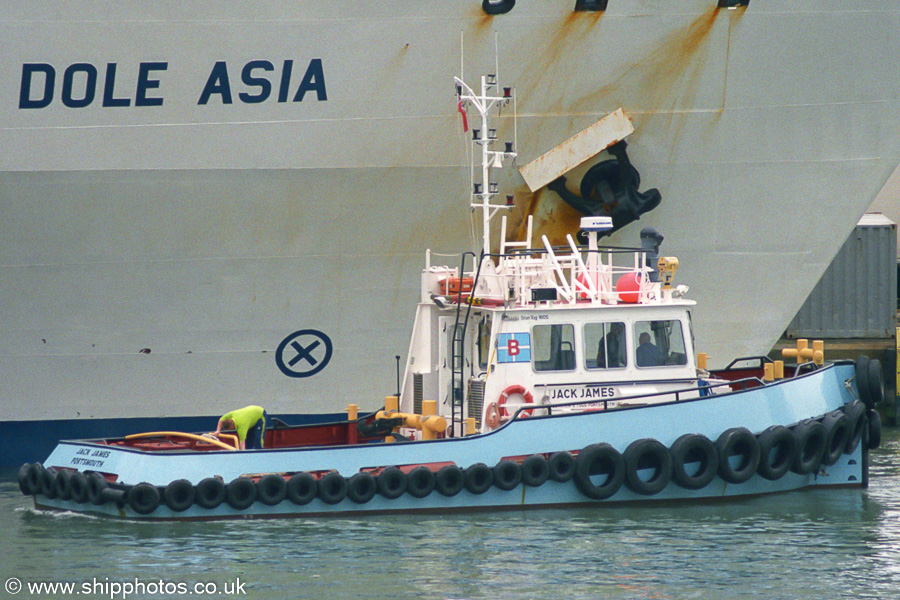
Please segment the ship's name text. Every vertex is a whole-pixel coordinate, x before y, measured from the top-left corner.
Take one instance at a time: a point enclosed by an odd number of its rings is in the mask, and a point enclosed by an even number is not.
[[[168,62],[141,62],[136,70],[123,68],[120,72],[118,63],[94,64],[83,62],[65,66],[36,62],[23,64],[19,95],[19,109],[41,109],[49,106],[57,100],[65,107],[76,109],[94,105],[104,107],[154,107],[164,105],[167,80],[173,73]],[[197,82],[197,105],[228,105],[236,103],[255,104],[269,101],[278,103],[299,102],[312,98],[318,101],[327,101],[327,95],[324,70],[321,58],[314,58],[304,67],[289,59],[281,61],[254,60],[241,65],[230,64],[226,61],[217,61],[211,67],[205,80]],[[122,75],[128,70],[132,76]]]

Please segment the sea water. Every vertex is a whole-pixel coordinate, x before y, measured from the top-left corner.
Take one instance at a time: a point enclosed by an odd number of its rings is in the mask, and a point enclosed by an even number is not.
[[[0,579],[4,583],[3,598],[151,599],[173,598],[322,599],[603,599],[830,599],[845,598],[900,599],[900,430],[886,430],[882,447],[872,453],[871,482],[867,490],[812,490],[741,500],[689,505],[494,512],[441,516],[380,516],[352,518],[261,520],[177,523],[147,523],[35,511],[8,472],[0,483]]]

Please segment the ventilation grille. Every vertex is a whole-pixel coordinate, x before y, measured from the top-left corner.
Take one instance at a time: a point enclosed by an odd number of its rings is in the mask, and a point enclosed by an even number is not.
[[[480,429],[484,398],[484,381],[477,379],[470,379],[468,389],[468,416],[476,419],[476,427]]]
[[[423,396],[424,396],[423,385],[423,374],[415,373],[413,376],[413,402],[414,414],[422,414]]]

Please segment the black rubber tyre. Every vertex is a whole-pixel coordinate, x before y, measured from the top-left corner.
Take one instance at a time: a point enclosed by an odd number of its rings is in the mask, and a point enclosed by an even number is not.
[[[34,494],[34,490],[31,486],[29,479],[29,473],[31,466],[30,462],[21,465],[18,471],[18,476],[17,478],[19,487],[22,494],[28,496]]]
[[[349,478],[348,483],[347,497],[353,502],[357,504],[365,504],[373,499],[377,491],[377,486],[375,478],[369,472],[358,472]]]
[[[435,475],[435,489],[441,494],[448,497],[454,496],[460,493],[465,485],[465,475],[461,469],[455,465],[448,465],[441,468]]]
[[[715,478],[718,470],[719,460],[716,448],[712,441],[700,434],[684,434],[675,441],[670,449],[670,453],[672,457],[672,477],[677,484],[685,489],[698,490],[704,488]],[[689,469],[688,465],[698,464],[697,469]]]
[[[866,444],[868,449],[874,449],[880,447],[882,436],[882,424],[879,412],[871,409],[867,411],[867,419],[868,423]]]
[[[870,359],[868,365],[868,379],[867,377],[868,395],[872,404],[867,408],[874,408],[884,400],[884,382],[880,359]]]
[[[50,467],[41,472],[41,493],[50,500],[57,497],[56,477],[57,473],[56,469],[54,467]]]
[[[573,478],[575,471],[576,458],[570,453],[562,450],[562,452],[557,452],[551,455],[548,460],[549,472],[549,478],[554,481],[564,483],[569,481]]]
[[[98,505],[103,504],[103,491],[108,488],[108,482],[100,473],[94,472],[87,475],[87,499],[91,504]]]
[[[318,495],[318,482],[310,473],[306,472],[295,473],[287,482],[286,487],[286,497],[293,503],[300,506],[308,504]]]
[[[759,437],[760,457],[758,472],[763,478],[773,481],[780,479],[789,471],[797,456],[797,441],[793,433],[786,427],[779,425],[768,427]]]
[[[672,474],[673,460],[667,448],[660,441],[650,438],[645,438],[634,441],[628,446],[623,454],[626,475],[625,484],[633,491],[642,495],[654,495],[662,491],[671,482]],[[649,479],[644,480],[639,472],[651,468],[653,472]]]
[[[71,492],[70,485],[73,471],[66,469],[61,469],[56,474],[54,480],[54,484],[56,492],[56,497],[62,500],[69,500],[71,497]]]
[[[841,411],[835,411],[826,415],[822,422],[826,430],[825,450],[823,454],[822,464],[829,466],[834,465],[840,458],[843,454],[847,445],[852,432],[850,423],[846,415]]]
[[[197,484],[195,491],[195,503],[205,509],[212,509],[216,508],[224,502],[226,497],[226,489],[223,481],[214,477],[210,477],[202,480]]]
[[[541,454],[536,454],[526,458],[521,464],[522,482],[526,485],[532,487],[538,487],[544,484],[548,479],[550,475],[550,468],[547,460]]]
[[[380,495],[388,499],[395,499],[400,497],[406,492],[407,486],[407,476],[403,471],[396,467],[391,466],[385,469],[380,473],[376,479],[377,488]]]
[[[244,510],[250,507],[256,499],[257,494],[256,487],[253,481],[246,477],[237,477],[228,484],[226,488],[226,500],[227,504],[236,510]]]
[[[870,359],[865,355],[860,355],[855,362],[855,376],[857,391],[860,399],[867,408],[874,408],[874,399],[870,396],[869,377],[869,365]]]
[[[493,472],[485,463],[477,463],[465,469],[465,488],[471,493],[477,495],[483,494],[489,490],[493,483]]]
[[[581,450],[576,459],[574,478],[575,485],[584,495],[592,499],[599,500],[609,498],[619,491],[625,479],[625,463],[620,453],[608,443],[591,444]],[[592,476],[605,476],[604,480],[599,485],[592,480]]]
[[[287,495],[287,483],[283,476],[275,473],[270,473],[261,477],[256,483],[256,495],[258,500],[265,505],[274,506],[279,504],[284,501]]]
[[[29,488],[32,490],[31,495],[36,495],[41,493],[44,468],[40,462],[31,464],[27,475]]]
[[[517,487],[522,482],[522,471],[519,464],[510,460],[501,460],[493,469],[493,475],[494,485],[498,488],[504,491],[509,491]]]
[[[70,476],[69,487],[70,499],[75,502],[80,504],[86,502],[88,498],[88,483],[85,474],[79,471],[72,471]]]
[[[797,441],[797,455],[791,470],[798,474],[804,475],[815,472],[821,464],[825,450],[826,432],[824,425],[818,421],[808,420],[791,427]]]
[[[851,454],[855,451],[865,434],[867,426],[866,413],[866,409],[864,404],[857,400],[855,400],[844,407],[844,412],[847,416],[851,432],[844,450],[846,454]]]
[[[147,483],[139,483],[128,490],[126,497],[126,501],[129,507],[135,512],[142,515],[146,515],[151,513],[156,510],[160,503],[160,493],[156,486],[151,485]]]
[[[118,489],[110,487],[106,487],[100,492],[99,501],[97,504],[114,503],[120,508],[124,508],[126,501],[126,491],[122,489]]]
[[[423,466],[419,466],[410,471],[407,476],[407,493],[416,498],[423,498],[431,494],[435,487],[435,477],[433,472],[427,467]]]
[[[722,433],[716,442],[716,446],[719,456],[719,476],[728,483],[739,484],[748,481],[757,471],[760,459],[760,448],[756,437],[746,428],[741,427],[729,429]]]
[[[163,500],[167,507],[175,512],[182,512],[193,506],[196,496],[196,491],[193,485],[189,480],[183,479],[179,479],[171,482],[167,485],[163,493]]]
[[[348,488],[347,480],[337,472],[333,471],[323,476],[318,483],[318,497],[327,504],[334,505],[343,501],[347,494]]]

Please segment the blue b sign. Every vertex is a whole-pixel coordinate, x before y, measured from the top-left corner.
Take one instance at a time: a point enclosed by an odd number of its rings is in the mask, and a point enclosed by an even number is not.
[[[531,354],[530,333],[505,333],[498,336],[497,346],[499,363],[504,363],[531,362]]]

